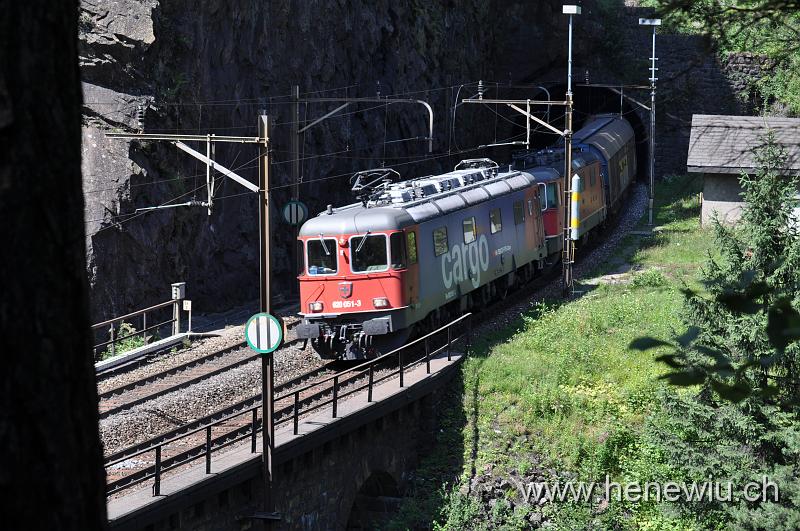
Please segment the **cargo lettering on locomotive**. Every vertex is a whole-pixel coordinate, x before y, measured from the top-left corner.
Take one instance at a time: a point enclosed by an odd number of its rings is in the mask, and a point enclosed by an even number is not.
[[[481,272],[487,272],[489,264],[489,254],[488,241],[485,235],[480,235],[477,240],[468,244],[455,244],[450,251],[441,256],[442,277],[445,289],[449,289],[454,285],[469,279],[475,289],[481,285]]]

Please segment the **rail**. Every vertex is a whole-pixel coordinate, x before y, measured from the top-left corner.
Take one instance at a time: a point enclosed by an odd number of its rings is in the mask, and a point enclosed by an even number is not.
[[[468,313],[428,334],[374,359],[275,397],[275,403],[291,399],[293,405],[282,408],[275,412],[282,417],[275,420],[275,427],[292,421],[294,435],[298,434],[300,417],[331,404],[331,418],[337,418],[339,402],[346,397],[367,388],[367,401],[373,402],[373,388],[379,383],[397,376],[400,388],[405,386],[404,376],[409,368],[420,363],[425,363],[427,374],[431,373],[431,358],[446,350],[448,362],[452,359],[452,348],[455,343],[466,337],[465,351],[469,350],[471,339],[471,314]],[[153,478],[153,497],[161,494],[161,478],[164,472],[183,466],[198,459],[204,458],[206,474],[211,474],[212,453],[249,438],[251,453],[257,453],[257,434],[263,428],[263,406],[261,401],[193,429],[177,433],[172,437],[156,438],[152,444],[139,444],[138,450],[120,452],[105,464],[105,469],[124,468],[142,455],[154,452],[154,463],[121,478],[107,483],[107,495],[113,494]],[[164,447],[192,436],[202,437],[203,442],[165,458]],[[214,437],[213,430],[217,428],[229,428],[235,419],[242,423],[245,416],[247,421]],[[397,368],[392,367],[382,373],[376,371],[377,365],[396,360]],[[424,354],[413,356],[406,353],[419,346],[424,346]],[[257,412],[262,409],[261,419]],[[185,449],[186,441],[180,446]],[[321,390],[313,391],[322,386]]]

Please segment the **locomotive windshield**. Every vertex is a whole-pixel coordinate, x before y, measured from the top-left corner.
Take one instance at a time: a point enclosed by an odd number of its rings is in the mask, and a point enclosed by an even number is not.
[[[353,272],[364,272],[383,271],[388,269],[388,255],[385,235],[367,235],[354,237],[350,239],[351,262],[351,268]]]
[[[337,243],[335,239],[324,239],[320,237],[319,239],[310,239],[307,244],[308,266],[308,275],[328,275],[337,273]]]

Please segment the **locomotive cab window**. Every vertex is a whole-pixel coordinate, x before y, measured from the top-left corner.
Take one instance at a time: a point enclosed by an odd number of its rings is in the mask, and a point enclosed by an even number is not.
[[[307,269],[309,275],[329,275],[336,274],[338,270],[337,259],[337,239],[321,237],[317,239],[309,239],[307,243]]]
[[[369,235],[355,236],[350,239],[350,248],[351,270],[355,273],[359,273],[380,271],[384,271],[388,269],[388,258],[386,240],[386,235]]]
[[[474,216],[466,219],[462,223],[464,244],[468,244],[473,242],[477,239],[476,236],[476,225]]]
[[[407,262],[407,255],[404,234],[399,232],[391,234],[390,239],[391,265],[393,269],[405,269]]]
[[[516,201],[513,205],[515,225],[519,225],[524,223],[525,219],[525,212],[524,205],[523,201]]]
[[[558,205],[557,183],[547,183],[546,188],[546,208],[556,208]]]
[[[502,231],[502,224],[501,211],[498,207],[497,209],[493,209],[490,213],[490,225],[492,234]]]
[[[433,230],[433,239],[435,255],[437,257],[447,253],[449,249],[448,245],[447,232],[446,227],[441,227]]]
[[[407,245],[408,261],[409,265],[413,265],[417,263],[418,259],[417,254],[416,233],[412,231],[407,234]]]

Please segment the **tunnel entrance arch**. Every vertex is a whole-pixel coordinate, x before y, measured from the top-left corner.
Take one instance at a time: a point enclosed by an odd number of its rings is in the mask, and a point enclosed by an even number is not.
[[[636,178],[642,181],[647,181],[648,141],[649,115],[648,111],[606,86],[589,86],[577,84],[573,86],[574,97],[573,126],[574,131],[578,131],[591,116],[599,114],[620,114],[628,120],[634,130],[636,146],[637,170]],[[526,80],[517,85],[487,85],[498,93],[493,96],[521,99],[529,98],[541,100],[546,99],[546,94],[553,100],[561,100],[565,98],[566,84],[561,82],[548,82],[538,83],[534,80]],[[558,136],[541,127],[535,127],[531,139],[531,149],[547,148],[561,140]],[[525,131],[526,119],[517,113],[505,113],[509,115],[504,120],[507,129],[503,134],[510,136]],[[564,129],[564,107],[552,106],[550,110],[549,123],[559,129]],[[623,94],[649,106],[649,92],[645,90],[635,90],[625,89]],[[498,160],[507,160],[513,151],[519,151],[522,147],[515,148],[499,148]]]
[[[598,114],[620,114],[631,124],[635,137],[637,168],[636,179],[646,183],[648,179],[648,162],[649,158],[648,147],[649,112],[630,100],[632,98],[649,106],[649,91],[624,89],[622,90],[624,97],[613,89],[602,86],[594,86],[578,85],[575,89],[575,130],[579,129],[590,116]]]
[[[371,474],[363,484],[357,493],[351,509],[346,528],[348,530],[371,530],[382,527],[390,518],[398,512],[402,498],[396,481],[390,474],[384,471],[376,471]]]

